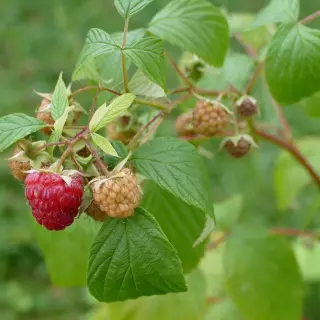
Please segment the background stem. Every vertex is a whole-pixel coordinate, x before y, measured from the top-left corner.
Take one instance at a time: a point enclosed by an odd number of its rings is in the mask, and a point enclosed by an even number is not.
[[[129,22],[129,19],[125,19],[124,29],[122,46],[121,47],[122,50],[121,53],[122,69],[123,73],[124,89],[126,93],[129,92],[128,77],[126,66],[126,58],[124,54],[124,49],[126,45]]]

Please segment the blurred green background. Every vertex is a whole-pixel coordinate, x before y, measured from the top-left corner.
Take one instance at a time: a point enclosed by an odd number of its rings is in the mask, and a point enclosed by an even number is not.
[[[122,31],[123,21],[116,11],[111,0],[54,0],[50,1],[36,0],[1,0],[0,5],[0,91],[1,103],[0,116],[15,112],[22,112],[32,115],[40,100],[33,91],[48,92],[52,91],[60,71],[64,71],[65,79],[70,79],[77,57],[82,47],[87,31],[92,27],[97,27],[110,32]],[[54,320],[63,319],[89,319],[94,302],[85,289],[73,288],[64,289],[53,287],[50,283],[41,253],[35,243],[28,217],[30,213],[23,196],[23,187],[11,178],[7,166],[8,153],[1,158],[0,166],[0,318],[6,320],[21,319],[25,320],[32,319]],[[250,162],[242,163],[231,173],[224,173],[216,167],[211,173],[213,181],[217,181],[216,194],[219,200],[236,191],[247,177],[244,168],[251,167]],[[320,133],[319,120],[311,119],[298,107],[294,106],[286,110],[296,136]],[[256,12],[267,4],[267,0],[217,0],[212,2],[232,12]],[[156,0],[133,19],[130,26],[132,29],[143,26],[150,20],[154,13],[166,4],[169,0]],[[257,170],[262,170],[261,179],[266,178],[268,168],[272,165],[272,159],[276,151],[273,147],[264,144],[263,163]],[[319,0],[304,0],[301,9],[301,17],[319,9]],[[272,188],[267,187],[260,191],[265,194],[272,193]],[[316,284],[307,291],[320,292]],[[251,205],[259,207],[259,202],[257,198]],[[248,183],[247,189],[252,192],[252,184]],[[233,183],[234,179],[239,179],[238,183]]]

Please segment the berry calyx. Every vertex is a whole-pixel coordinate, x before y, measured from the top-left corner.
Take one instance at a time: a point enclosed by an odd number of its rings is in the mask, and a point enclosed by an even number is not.
[[[219,133],[228,125],[229,115],[224,106],[220,102],[216,101],[211,101],[199,100],[196,105],[193,112],[193,124],[195,132],[206,136],[213,136]]]
[[[128,144],[131,139],[133,138],[137,131],[136,129],[136,125],[134,117],[131,115],[126,115],[122,116],[118,119],[110,123],[107,127],[107,134],[110,139],[114,140],[118,140],[125,144]]]
[[[41,101],[41,103],[37,111],[36,116],[38,119],[49,125],[53,125],[54,124],[54,120],[51,115],[50,109],[51,103],[51,101],[45,98]],[[50,135],[52,131],[53,130],[49,127],[46,127],[41,130],[45,135]]]
[[[19,156],[24,154],[24,150],[18,145],[14,148],[13,155],[9,160],[9,167],[12,174],[14,178],[18,180],[23,182],[27,176],[28,175],[27,171],[31,169],[30,162],[31,161],[25,160],[21,160],[24,158]]]
[[[192,112],[188,112],[181,114],[176,120],[176,131],[178,136],[181,137],[187,137],[194,136],[196,133],[192,124],[193,118]]]
[[[133,215],[134,209],[138,206],[140,199],[140,192],[138,186],[136,177],[130,169],[125,168],[121,170],[121,172],[110,178],[103,178],[97,179],[91,184],[91,188],[94,200],[97,205],[99,205],[100,210],[106,213],[106,215],[115,218],[126,218]]]
[[[246,155],[250,151],[252,146],[257,147],[257,146],[251,136],[247,135],[238,135],[240,136],[230,137],[226,138],[222,143],[221,147],[225,149],[232,157],[236,158],[240,158]]]
[[[241,117],[247,118],[250,117],[257,115],[259,112],[257,101],[253,97],[247,96],[242,96],[236,103],[236,108],[237,114]]]
[[[34,171],[29,173],[25,180],[25,194],[29,204],[32,209],[32,213],[38,223],[49,230],[62,230],[71,225],[78,214],[78,211],[81,204],[83,193],[83,181],[81,175],[76,173],[69,177],[64,178],[60,175],[54,173]],[[68,183],[64,180],[69,180]]]

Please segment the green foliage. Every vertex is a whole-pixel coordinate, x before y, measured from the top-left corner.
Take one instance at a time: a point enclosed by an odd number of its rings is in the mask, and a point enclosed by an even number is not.
[[[278,320],[300,320],[302,311],[303,284],[299,268],[295,259],[292,249],[288,240],[281,236],[269,234],[265,231],[244,226],[233,231],[227,243],[224,259],[227,286],[227,290],[230,296],[246,318],[249,320],[257,319],[266,320],[273,319]]]
[[[267,7],[266,7],[259,12],[252,26],[257,27],[261,26],[265,24],[284,22],[289,22],[296,21],[299,16],[299,12],[300,0],[284,0],[280,2],[276,0],[271,0]]]
[[[84,47],[81,52],[77,62],[76,67],[73,74],[73,80],[79,80],[83,79],[88,78],[87,73],[88,67],[90,70],[95,69],[95,62],[94,58],[98,57],[102,55],[106,55],[109,59],[114,58],[116,62],[118,57],[120,62],[120,46],[111,38],[109,34],[100,29],[94,28],[89,31],[86,40]],[[116,66],[119,68],[120,63]],[[94,71],[95,74],[98,71]],[[83,71],[84,67],[86,69]]]
[[[62,77],[63,73],[61,72],[52,96],[52,107],[50,108],[51,114],[54,120],[57,120],[64,115],[65,111],[69,104],[68,101],[68,91]]]
[[[289,23],[280,26],[271,43],[266,59],[266,77],[272,94],[281,104],[291,104],[299,101],[304,98],[309,96],[320,90],[320,36],[320,30],[311,29],[301,24]]]
[[[147,181],[144,186],[144,198],[141,205],[156,218],[162,229],[172,244],[176,249],[180,258],[184,272],[187,273],[193,270],[198,264],[204,254],[206,243],[203,243],[195,248],[194,243],[204,228],[205,220],[205,216],[204,212],[197,208],[189,205],[179,198],[176,197],[169,192],[162,189],[153,182],[151,181]]]
[[[129,83],[129,85],[130,91],[137,95],[155,98],[160,98],[165,96],[166,95],[164,91],[160,86],[148,79],[148,78],[145,74],[145,73],[140,70],[137,70],[137,71],[132,77]]]
[[[283,211],[287,209],[294,201],[297,197],[298,193],[310,182],[310,177],[307,173],[291,155],[284,151],[280,155],[275,167],[274,180],[274,185],[277,197],[278,208]],[[297,146],[304,156],[306,156],[312,165],[320,172],[319,151],[319,139],[316,137],[307,137],[297,142]]]
[[[115,0],[114,2],[117,9],[120,14],[126,19],[137,13],[150,3],[154,1],[155,0]]]
[[[175,250],[161,230],[155,219],[145,210],[137,208],[134,216],[125,220],[114,219],[110,219],[105,222],[95,240],[90,251],[88,275],[88,287],[93,296],[100,301],[108,302],[119,301],[158,294],[165,294],[169,292],[182,292],[187,290],[184,278],[182,272],[181,263]]]
[[[302,100],[300,103],[300,104],[306,111],[311,117],[318,118],[320,117],[320,107],[319,109],[320,101],[320,93],[318,92],[312,96]]]
[[[146,74],[150,79],[152,81],[159,85],[166,90],[165,68],[164,57],[164,48],[163,41],[159,39],[153,38],[144,38],[125,47],[124,54]]]
[[[157,138],[146,144],[140,146],[134,153],[132,157],[134,165],[139,172],[153,180],[157,184],[164,189],[170,192],[187,203],[193,205],[202,210],[213,217],[213,209],[211,195],[208,191],[210,184],[207,178],[203,162],[196,150],[191,144],[174,138]]]
[[[154,16],[149,25],[148,31],[171,43],[178,46],[184,50],[189,51],[196,54],[210,64],[218,66],[222,65],[228,48],[229,36],[228,24],[225,18],[219,9],[213,6],[205,0],[176,0],[171,2],[163,9]]]
[[[114,99],[109,106],[104,105],[99,108],[94,114],[90,121],[89,126],[91,132],[95,132],[106,126],[106,125],[114,120],[118,117],[124,114],[133,102],[136,96],[128,93]]]
[[[242,315],[239,310],[231,299],[227,298],[222,301],[211,307],[210,308],[206,316],[205,320],[217,319],[222,320],[244,320],[243,316]]]
[[[202,320],[205,313],[205,279],[199,270],[197,270],[187,276],[188,292],[184,293],[169,294],[161,296],[145,297],[135,300],[131,300],[124,302],[119,302],[110,304],[103,306],[91,320],[102,320],[109,316],[110,319],[125,320],[134,320],[147,319],[160,320],[164,319],[185,320]]]
[[[54,124],[54,126],[55,136],[51,138],[55,140],[55,142],[59,141],[60,138],[67,120],[70,112],[74,110],[74,107],[66,107],[62,115],[58,118]],[[52,142],[54,142],[53,140]]]
[[[199,82],[199,86],[206,88],[213,88],[217,90],[222,90],[229,86],[230,84],[234,86],[239,90],[244,90],[247,84],[254,66],[253,60],[245,54],[230,52],[227,56],[223,67],[218,69],[211,66],[206,66],[204,69],[204,75]],[[235,68],[237,69],[237,72],[234,72]]]
[[[238,11],[249,11],[245,3],[237,1],[238,8],[227,6],[230,33],[239,43],[229,39],[229,26],[222,12],[206,0],[120,0],[89,3],[43,3],[33,0],[16,6],[1,2],[0,10],[7,13],[2,22],[4,28],[3,55],[5,59],[1,71],[11,70],[0,79],[4,109],[35,107],[35,101],[26,94],[31,88],[44,86],[47,93],[54,85],[56,71],[63,69],[66,76],[71,74],[71,66],[80,47],[84,32],[94,25],[98,27],[90,30],[73,74],[73,81],[86,80],[72,86],[88,86],[81,95],[72,95],[70,83],[67,89],[61,74],[56,85],[50,110],[56,122],[48,143],[68,140],[69,147],[81,134],[83,139],[73,147],[73,159],[67,151],[63,167],[81,170],[89,181],[104,171],[107,179],[120,179],[122,174],[112,178],[116,164],[130,168],[143,188],[143,198],[133,218],[106,220],[98,234],[100,224],[82,214],[72,227],[59,233],[50,233],[37,225],[35,231],[53,283],[62,286],[84,286],[89,262],[89,249],[92,245],[87,283],[94,296],[101,301],[133,300],[105,305],[101,309],[101,319],[218,319],[222,320],[281,319],[318,319],[318,239],[320,198],[316,187],[306,169],[284,150],[279,155],[275,147],[263,142],[257,128],[269,135],[269,142],[279,138],[295,152],[296,146],[317,173],[320,169],[317,160],[319,120],[310,118],[319,116],[319,31],[304,26],[305,20],[299,23],[299,0],[272,1],[256,15],[250,13],[232,14]],[[92,318],[86,312],[91,301],[83,290],[70,291],[51,289],[42,294],[48,283],[38,254],[26,229],[21,211],[25,201],[19,201],[7,175],[2,176],[5,186],[0,192],[1,258],[0,268],[1,284],[0,304],[5,319],[59,319]],[[153,138],[157,136],[174,134],[174,122],[179,111],[194,107],[196,99],[222,99],[229,109],[246,91],[249,83],[250,94],[258,100],[261,115],[247,122],[249,132],[260,147],[241,160],[231,159],[225,151],[217,152],[221,137],[186,137],[191,143],[175,138]],[[46,125],[36,119],[20,114],[0,118],[0,152],[23,137],[39,142],[38,130]],[[133,129],[139,132],[128,146],[105,137],[105,126],[125,114],[129,107],[138,123]],[[74,98],[88,109],[89,90],[104,87],[99,94],[99,105],[88,127],[83,118],[91,113],[85,111],[77,124],[71,124]],[[180,63],[182,86],[178,85],[173,73],[176,66],[165,72],[164,40],[177,47],[188,61]],[[283,104],[300,103],[284,110],[297,144],[292,142],[282,131],[282,121],[264,80],[264,72],[273,98]],[[273,226],[286,226],[281,232],[307,237],[292,241],[272,234]],[[95,157],[77,154],[89,139],[97,150]],[[46,150],[57,162],[67,146],[48,146]],[[81,211],[93,198],[87,184]],[[57,46],[38,46],[43,35]],[[166,52],[174,61],[179,52],[167,45]],[[124,21],[115,14],[117,9],[126,20],[125,32],[113,32],[122,29]],[[98,168],[98,156],[105,162],[108,171]],[[264,62],[264,69],[256,79],[255,68]],[[301,4],[302,16],[306,15],[309,1]],[[197,78],[188,69],[197,62]],[[305,299],[302,298],[303,285],[297,261],[305,282]],[[184,293],[167,293],[187,290],[183,274],[193,272],[186,276],[188,291]],[[113,96],[109,89],[114,89],[119,97],[110,103]],[[215,250],[204,253],[210,241]],[[233,135],[231,123],[224,134]],[[138,19],[131,17],[145,8]],[[245,221],[252,227],[238,228]],[[147,97],[147,101],[136,99],[135,95]],[[157,131],[157,120],[165,120]],[[24,86],[19,95],[15,90],[18,86]],[[122,60],[126,60],[126,71],[122,69]],[[230,123],[238,120],[233,112]],[[148,27],[144,22],[154,15]],[[254,1],[255,8],[261,8],[261,3]],[[51,310],[47,313],[38,312],[42,308]],[[73,17],[80,15],[77,25]],[[43,54],[43,66],[38,62]],[[65,302],[70,300],[77,308]]]
[[[111,143],[104,137],[96,133],[92,133],[92,139],[95,144],[107,155],[118,157],[118,155],[116,151],[113,147]]]
[[[84,286],[86,283],[86,277],[88,265],[88,257],[90,247],[95,236],[101,226],[89,217],[82,215],[77,222],[65,230],[57,233],[46,230],[41,226],[35,223],[34,224],[36,239],[43,253],[51,280],[56,286]]]
[[[32,133],[37,131],[46,126],[42,121],[35,118],[28,116],[24,114],[11,114],[0,118],[0,151],[2,151],[9,147],[16,142]]]

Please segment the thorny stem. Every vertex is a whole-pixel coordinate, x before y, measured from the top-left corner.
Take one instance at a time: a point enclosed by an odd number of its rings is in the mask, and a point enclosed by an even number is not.
[[[99,156],[97,152],[90,142],[89,140],[85,140],[86,145],[89,150],[90,151],[92,155],[95,159],[103,174],[106,176],[108,175],[108,170],[106,166],[103,162]]]
[[[240,33],[235,33],[234,36],[235,38],[241,45],[248,54],[250,56],[255,59],[257,59],[257,54],[254,49],[246,44],[243,39]]]
[[[92,118],[94,114],[94,112],[97,106],[97,103],[98,97],[100,93],[100,87],[96,92],[95,96],[94,97],[93,102],[90,109],[89,121],[89,123]]]
[[[126,59],[124,53],[124,49],[126,45],[129,22],[129,19],[125,19],[124,29],[122,46],[121,47],[121,54],[122,66],[123,76],[124,86],[125,92],[129,92],[128,77],[126,66]]]
[[[317,239],[317,234],[312,231],[308,230],[300,230],[292,228],[288,228],[274,227],[276,228],[272,228],[269,230],[271,234],[285,235],[288,236],[305,237],[309,237],[313,239]],[[207,245],[207,250],[213,250],[217,248],[218,246],[222,244],[231,233],[231,231],[227,231],[221,234],[216,240],[212,242]]]
[[[63,163],[70,154],[71,153],[73,152],[73,148],[76,144],[76,143],[84,138],[89,132],[89,128],[87,127],[84,128],[84,129],[77,134],[76,135],[74,138],[66,142],[68,145],[67,149],[64,152],[61,156],[57,164],[57,166],[56,171],[57,169],[58,173]]]
[[[163,112],[160,112],[155,116],[145,125],[141,128],[140,129],[131,140],[128,146],[128,148],[132,151],[136,148],[138,141],[144,132],[146,130],[159,118],[164,116]]]
[[[121,93],[116,91],[109,88],[97,86],[88,86],[75,90],[72,94],[72,96],[75,96],[83,92],[90,91],[90,90],[94,90],[107,91],[113,94],[120,96],[121,94]]]
[[[188,88],[193,88],[193,84],[192,83],[184,74],[180,69],[176,63],[172,58],[166,51],[165,54],[165,55],[172,66],[178,75],[185,84],[186,86],[187,84]]]
[[[260,62],[257,66],[251,78],[248,83],[247,87],[245,91],[248,94],[250,94],[260,74],[263,69],[264,65],[264,62]]]
[[[284,136],[285,139],[289,141],[292,141],[292,134],[291,129],[287,121],[282,108],[280,104],[274,100],[272,99],[275,109],[279,119]]]
[[[299,230],[292,228],[285,228],[275,227],[277,228],[273,228],[269,231],[273,234],[284,235],[290,236],[303,237],[303,236],[308,237],[315,239],[317,238],[317,236],[314,232],[307,230]]]
[[[170,95],[180,93],[187,92],[191,90],[189,87],[181,87],[179,88],[178,88],[168,91],[168,93],[166,94]]]
[[[310,15],[304,18],[299,22],[302,24],[306,24],[314,20],[319,17],[320,17],[320,10],[318,11],[317,11]]]
[[[213,304],[215,304],[221,302],[223,299],[224,298],[211,296],[206,298],[206,302],[208,305]]]
[[[258,129],[253,126],[253,132],[258,136],[272,143],[277,145],[286,150],[302,165],[309,174],[314,181],[315,183],[318,187],[320,190],[320,177],[312,166],[296,147],[296,146],[289,142],[277,137]]]
[[[141,141],[141,145],[142,144],[146,143],[150,139],[152,135],[155,131],[160,125],[164,120],[165,119],[163,115],[162,117],[157,118],[156,121],[149,130],[146,134]]]
[[[224,232],[219,238],[212,242],[207,245],[207,250],[212,250],[216,249],[219,245],[223,243],[230,234],[230,231],[226,231],[228,232]]]
[[[58,142],[53,142],[45,144],[42,145],[37,148],[36,151],[41,151],[39,150],[46,149],[47,147],[56,146],[62,145],[66,145],[69,143],[66,141],[60,141]]]

